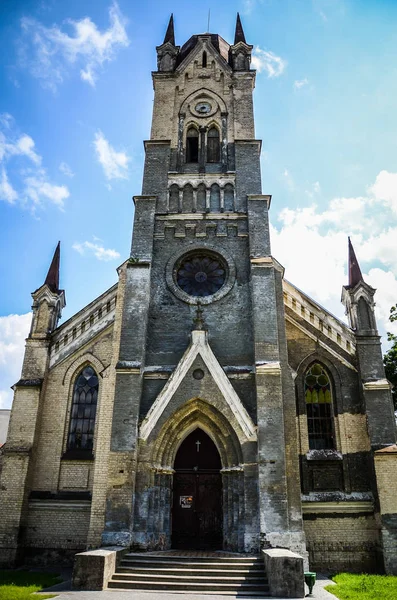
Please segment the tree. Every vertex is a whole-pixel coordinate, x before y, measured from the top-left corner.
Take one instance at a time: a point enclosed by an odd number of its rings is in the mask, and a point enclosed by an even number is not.
[[[385,373],[387,378],[393,386],[392,392],[392,396],[395,410],[397,411],[397,335],[396,335],[388,331],[388,341],[392,342],[391,348],[385,353],[384,358]],[[389,318],[390,322],[397,322],[397,304],[391,307],[390,312]]]

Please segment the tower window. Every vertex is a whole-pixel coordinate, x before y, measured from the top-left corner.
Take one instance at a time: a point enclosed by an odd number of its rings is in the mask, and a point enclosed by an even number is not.
[[[205,68],[207,67],[207,54],[204,50],[202,57],[202,67]]]
[[[219,132],[216,127],[211,127],[208,132],[207,139],[207,163],[216,163],[220,162],[220,149]]]
[[[332,401],[332,395],[331,382],[329,377],[323,366],[318,363],[314,363],[306,373],[304,382],[309,444],[309,449],[335,449],[334,439]]]
[[[194,127],[190,127],[187,132],[186,145],[186,162],[191,163],[198,163],[199,136],[198,131]]]
[[[86,366],[77,377],[74,385],[72,406],[68,440],[68,450],[80,449],[83,450],[92,450],[93,445],[98,389],[98,378],[94,370],[91,366]]]

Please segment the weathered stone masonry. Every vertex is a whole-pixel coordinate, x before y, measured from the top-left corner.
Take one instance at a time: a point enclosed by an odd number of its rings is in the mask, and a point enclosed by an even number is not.
[[[341,294],[350,323],[345,325],[284,279],[284,269],[271,254],[269,227],[271,196],[262,194],[260,164],[261,142],[255,138],[253,103],[255,72],[249,68],[252,46],[247,44],[239,21],[233,46],[215,34],[194,35],[181,47],[175,45],[172,19],[163,44],[157,48],[158,68],[153,74],[154,100],[151,136],[145,143],[145,165],[141,195],[134,197],[135,211],[131,255],[118,269],[119,282],[64,324],[57,326],[66,297],[59,287],[59,245],[44,284],[33,293],[33,318],[20,381],[15,384],[15,397],[3,462],[0,497],[4,517],[0,522],[0,561],[7,565],[23,560],[70,560],[75,552],[103,545],[119,545],[141,550],[168,549],[175,543],[175,460],[180,446],[192,432],[201,429],[214,443],[222,466],[220,495],[222,548],[233,551],[258,552],[260,548],[287,548],[309,558],[312,568],[395,571],[397,562],[397,456],[389,384],[385,379],[374,313],[374,290],[364,282],[351,243],[349,247],[349,282]],[[192,549],[207,534],[202,523],[190,539]]]

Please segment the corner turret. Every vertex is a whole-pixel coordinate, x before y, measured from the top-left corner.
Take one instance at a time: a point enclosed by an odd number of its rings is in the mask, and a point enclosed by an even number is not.
[[[163,42],[160,46],[156,47],[157,55],[157,67],[159,72],[173,72],[175,69],[177,58],[180,47],[175,45],[174,23],[173,18],[173,13],[171,15]]]
[[[33,309],[32,325],[29,337],[45,337],[55,329],[61,316],[62,310],[66,304],[64,290],[59,290],[60,252],[60,242],[58,242],[45,280],[44,284],[32,293],[33,303],[32,309]]]
[[[239,13],[237,13],[234,43],[230,48],[230,56],[229,61],[234,71],[250,71],[251,55],[253,47],[254,46],[247,44],[244,32]]]
[[[374,297],[376,290],[366,283],[363,278],[362,274],[353,246],[349,236],[348,241],[348,285],[343,287],[341,300],[345,307],[349,322],[350,327],[355,331],[357,335],[378,335],[374,309],[375,308]]]

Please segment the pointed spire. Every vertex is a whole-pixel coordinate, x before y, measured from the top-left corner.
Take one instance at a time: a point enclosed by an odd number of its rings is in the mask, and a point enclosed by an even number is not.
[[[349,284],[348,282],[349,287],[355,287],[359,282],[364,281],[358,261],[355,254],[353,246],[351,242],[350,237],[348,237],[348,268]]]
[[[237,13],[236,27],[235,32],[234,45],[235,45],[240,42],[242,42],[246,44],[246,41],[239,13]]]
[[[168,42],[175,46],[174,24],[173,18],[173,14],[172,12],[169,22],[165,36],[163,44],[164,44]]]
[[[52,292],[59,292],[59,281],[60,259],[60,241],[59,241],[55,250],[51,264],[48,272],[44,284],[48,285]]]

